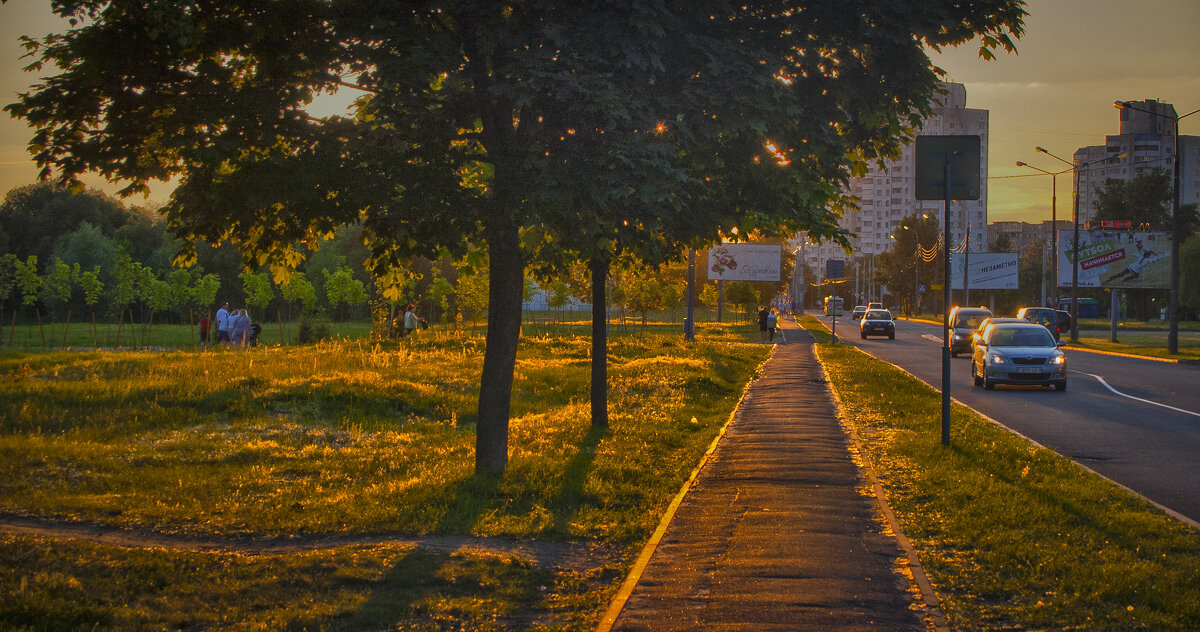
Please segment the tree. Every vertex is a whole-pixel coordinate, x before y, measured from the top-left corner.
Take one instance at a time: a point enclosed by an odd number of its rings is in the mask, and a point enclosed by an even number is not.
[[[464,274],[460,273],[456,287],[457,302],[465,315],[469,315],[473,323],[481,315],[487,307],[487,297],[488,293],[487,278],[485,274]]]
[[[409,256],[457,255],[485,243],[489,260],[488,326],[477,415],[476,471],[500,474],[506,465],[511,391],[520,326],[523,277],[528,254],[559,258],[534,246],[537,232],[591,263],[594,287],[602,288],[614,255],[628,249],[649,262],[666,258],[682,244],[701,244],[733,225],[836,237],[841,185],[858,162],[892,154],[926,111],[939,74],[923,51],[981,38],[981,56],[1012,47],[1025,13],[1020,0],[967,2],[875,0],[853,4],[800,2],[786,8],[765,0],[736,3],[579,3],[548,0],[515,3],[469,0],[265,4],[243,1],[205,3],[63,0],[54,10],[83,24],[42,41],[24,39],[33,56],[62,70],[7,108],[38,128],[30,145],[46,176],[70,180],[87,169],[130,181],[125,193],[144,192],[148,181],[178,176],[182,181],[164,210],[177,235],[190,240],[238,240],[248,263],[269,264],[280,278],[304,258],[297,244],[312,244],[341,226],[361,221],[375,268],[400,265]],[[315,94],[340,88],[361,91],[353,116],[315,119],[303,110]]]
[[[111,274],[115,266],[117,257],[117,244],[115,240],[105,235],[100,227],[84,220],[74,231],[56,237],[54,255],[68,264],[79,264],[81,269],[100,268],[103,274]]]
[[[104,285],[100,278],[100,271],[98,267],[94,267],[92,270],[81,272],[79,276],[79,284],[84,294],[85,303],[91,310],[94,338],[94,344],[98,344],[98,332],[95,325],[95,306],[99,301],[102,295]]]
[[[69,304],[72,297],[74,283],[78,279],[80,264],[69,265],[61,259],[56,258],[44,275],[42,297],[43,301],[49,304],[57,304],[62,306],[66,312],[66,319],[68,327],[70,318]]]
[[[1180,246],[1180,275],[1179,296],[1180,304],[1194,315],[1200,312],[1200,235],[1194,235]]]
[[[37,255],[41,261],[51,261],[59,240],[86,224],[99,229],[101,234],[112,235],[128,221],[128,213],[120,203],[98,192],[79,190],[74,192],[65,186],[48,183],[42,183],[9,190],[0,206],[0,228],[8,237],[10,251],[22,257]]]
[[[1129,220],[1134,227],[1145,227],[1141,230],[1158,231],[1172,231],[1172,205],[1173,193],[1170,174],[1164,169],[1156,168],[1147,172],[1141,173],[1130,179],[1107,179],[1104,188],[1098,192],[1093,223],[1098,227],[1099,222],[1106,220]],[[1185,205],[1181,210],[1181,224],[1184,230],[1183,241],[1195,230],[1197,220],[1195,205]]]
[[[313,309],[316,303],[316,294],[313,286],[304,273],[296,272],[286,282],[280,285],[281,295],[290,305],[298,302],[301,304],[302,313]]]
[[[245,272],[240,275],[243,285],[243,291],[248,305],[264,310],[274,297],[274,293],[269,276],[264,273],[253,273]]]
[[[117,263],[114,275],[114,281],[110,287],[111,307],[117,311],[118,327],[117,340],[119,345],[124,312],[137,297],[137,283],[140,272],[141,264],[133,260],[123,247],[118,246]],[[130,322],[132,329],[132,311],[131,309]]]
[[[209,273],[197,278],[191,290],[195,304],[204,308],[206,315],[216,301],[216,297],[221,285],[221,279],[217,274]]]
[[[365,288],[360,280],[354,279],[351,270],[346,266],[340,266],[335,273],[323,272],[325,278],[324,287],[329,304],[336,309],[342,304],[353,305],[366,304],[367,298]]]
[[[893,233],[894,240],[890,249],[875,258],[875,281],[884,285],[906,313],[913,313],[916,309],[915,301],[918,294],[918,284],[928,286],[940,283],[944,271],[943,260],[938,256],[941,230],[938,218],[932,215],[915,213],[902,219],[899,226]]]
[[[450,300],[454,293],[454,286],[449,280],[439,274],[435,274],[429,290],[429,297],[440,310],[442,322],[451,322],[452,318],[450,307]]]
[[[740,307],[744,314],[755,315],[755,307],[759,302],[759,297],[758,293],[750,282],[744,281],[735,281],[727,283],[725,290],[725,299],[731,303]]]
[[[0,256],[0,308],[6,307],[11,293],[17,285],[18,279],[18,266],[20,262],[18,258],[12,253],[6,253]],[[2,331],[2,325],[0,325],[0,331]],[[4,320],[0,318],[0,323]]]

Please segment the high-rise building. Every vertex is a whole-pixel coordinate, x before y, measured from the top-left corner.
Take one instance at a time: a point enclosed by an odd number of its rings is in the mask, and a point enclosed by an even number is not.
[[[1141,102],[1129,102],[1132,107],[1119,109],[1120,121],[1119,134],[1106,136],[1106,144],[1079,148],[1072,156],[1077,164],[1103,160],[1107,157],[1124,153],[1123,157],[1109,160],[1080,171],[1073,186],[1077,200],[1080,224],[1084,224],[1094,217],[1099,196],[1108,179],[1130,180],[1139,174],[1156,169],[1164,169],[1173,181],[1173,158],[1175,150],[1174,124],[1177,114],[1172,105],[1149,99]],[[1180,156],[1183,169],[1180,186],[1180,206],[1200,202],[1200,136],[1180,136]]]
[[[908,144],[897,159],[871,165],[867,175],[852,178],[849,183],[849,193],[859,200],[858,208],[848,212],[841,218],[841,226],[853,234],[851,241],[854,253],[847,255],[838,245],[804,245],[804,258],[809,267],[823,270],[826,259],[852,259],[863,261],[890,249],[894,232],[905,217],[918,213],[928,213],[940,220],[944,217],[945,201],[917,201],[915,184],[916,160],[914,144]],[[980,173],[981,192],[978,200],[951,202],[950,213],[952,249],[969,248],[971,252],[986,251],[987,200],[988,110],[966,108],[966,89],[962,84],[942,83],[942,92],[934,100],[933,113],[924,122],[917,135],[978,135],[981,140]],[[866,294],[872,294],[867,288],[863,288]]]

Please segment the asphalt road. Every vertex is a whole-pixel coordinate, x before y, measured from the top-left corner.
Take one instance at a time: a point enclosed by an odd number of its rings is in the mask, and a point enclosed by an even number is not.
[[[951,360],[951,396],[1001,423],[1196,522],[1200,522],[1200,366],[1075,351],[1066,346],[1069,375],[1066,393],[1038,387],[998,387],[992,392],[972,385],[969,360],[965,355]],[[921,322],[897,321],[897,339],[875,338],[860,340],[855,322],[839,317],[837,325],[838,339],[903,368],[940,391],[942,334],[940,326]]]

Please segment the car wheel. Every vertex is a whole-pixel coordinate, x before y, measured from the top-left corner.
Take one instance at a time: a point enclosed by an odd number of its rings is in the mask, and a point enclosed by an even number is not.
[[[951,348],[950,353],[950,357],[952,358],[956,358],[958,354],[953,348]]]
[[[890,340],[895,340],[895,334],[894,332],[890,334],[888,336],[889,341]]]
[[[994,390],[996,385],[987,375],[986,368],[983,369],[982,381],[983,385],[986,390]]]
[[[976,371],[976,367],[974,361],[972,361],[971,366],[971,375],[974,387],[978,387],[983,385],[983,380]]]
[[[860,335],[861,339],[865,340],[867,339],[867,335],[864,333],[860,333]]]
[[[1055,391],[1062,392],[1066,391],[1067,385],[1066,381],[1064,379],[1063,381],[1054,385]]]

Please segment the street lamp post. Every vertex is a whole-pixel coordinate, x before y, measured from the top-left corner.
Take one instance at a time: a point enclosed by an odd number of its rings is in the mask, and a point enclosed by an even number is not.
[[[1179,245],[1181,234],[1180,201],[1181,163],[1179,136],[1179,120],[1197,113],[1200,109],[1178,116],[1171,117],[1158,112],[1137,107],[1126,101],[1115,101],[1113,106],[1119,109],[1130,109],[1173,121],[1174,131],[1173,172],[1172,235],[1168,315],[1169,325],[1167,344],[1169,354],[1178,354],[1178,298],[1179,276]]]
[[[1053,254],[1052,267],[1054,271],[1051,284],[1051,292],[1056,292],[1058,286],[1057,279],[1057,254],[1058,250],[1057,237],[1056,198],[1056,176],[1070,171],[1070,169],[1054,172],[1047,171],[1029,164],[1022,161],[1017,161],[1016,165],[1030,168],[1047,175],[1050,175],[1052,179],[1052,205],[1051,209],[1052,213],[1050,247]],[[1045,269],[1043,275],[1043,279],[1046,279],[1049,274],[1049,269]],[[1043,308],[1045,305],[1045,301],[1046,297],[1043,292]]]
[[[1072,321],[1071,336],[1071,342],[1078,342],[1078,278],[1079,264],[1078,260],[1079,244],[1078,188],[1080,172],[1094,165],[1114,159],[1124,157],[1125,153],[1116,154],[1078,165],[1062,158],[1041,147],[1035,147],[1036,151],[1043,153],[1070,166],[1070,170],[1074,178],[1072,207],[1073,221],[1073,233],[1072,254],[1075,259],[1072,263],[1071,310]]]

